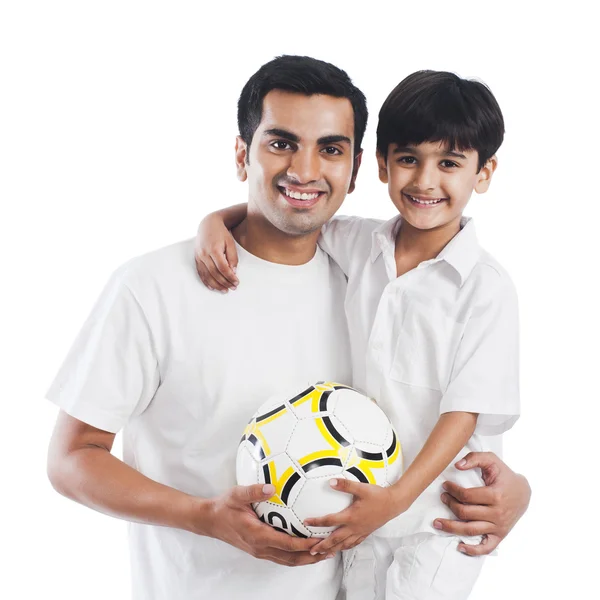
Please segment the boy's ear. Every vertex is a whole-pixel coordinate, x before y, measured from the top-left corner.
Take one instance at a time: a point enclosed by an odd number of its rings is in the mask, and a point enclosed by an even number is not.
[[[361,164],[362,159],[363,151],[361,150],[354,159],[353,170],[350,185],[347,193],[351,193],[354,191],[356,178]]]
[[[480,194],[486,192],[489,188],[493,174],[497,167],[498,163],[496,155],[493,155],[485,164],[480,170],[476,176],[477,178],[476,183],[474,188],[476,192]]]
[[[236,170],[238,179],[243,182],[247,180],[247,153],[248,149],[246,144],[244,140],[240,136],[236,136],[235,153]]]
[[[378,151],[376,151],[376,157],[378,165],[378,172],[379,178],[382,183],[388,183],[388,174],[386,161],[382,154]]]

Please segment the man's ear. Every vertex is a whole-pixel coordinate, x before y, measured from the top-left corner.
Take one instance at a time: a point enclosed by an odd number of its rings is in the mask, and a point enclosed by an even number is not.
[[[363,151],[362,149],[354,158],[353,170],[350,185],[347,193],[351,193],[354,191],[355,187],[356,178],[362,161]]]
[[[247,146],[245,142],[240,136],[236,136],[235,153],[236,170],[238,179],[243,182],[247,180],[247,154],[248,150]]]
[[[489,188],[493,174],[497,167],[498,163],[496,155],[493,155],[480,170],[476,177],[476,182],[474,188],[475,191],[480,194],[486,192]]]
[[[378,165],[378,173],[380,181],[387,184],[389,180],[388,175],[386,159],[383,156],[378,150],[376,153],[376,157]]]

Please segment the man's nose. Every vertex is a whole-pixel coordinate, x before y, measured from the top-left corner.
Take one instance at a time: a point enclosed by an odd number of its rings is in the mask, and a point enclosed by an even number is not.
[[[287,175],[301,184],[306,184],[320,179],[320,161],[318,155],[313,151],[306,149],[294,152],[292,156],[290,165],[287,171]]]

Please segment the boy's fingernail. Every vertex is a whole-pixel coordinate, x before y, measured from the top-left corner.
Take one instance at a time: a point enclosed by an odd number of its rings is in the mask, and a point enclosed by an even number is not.
[[[442,525],[440,521],[439,520],[435,520],[433,524],[434,528],[438,529],[442,529]]]
[[[310,550],[310,554],[313,556],[314,556],[318,553],[316,551],[312,550]]]
[[[459,466],[461,467],[466,465],[466,459],[460,459],[462,460],[458,461],[457,466]]]
[[[237,271],[237,267],[235,266],[233,267],[232,268],[233,272],[236,273]]]
[[[329,482],[330,486],[332,487],[336,487],[338,482],[337,483],[337,479],[331,479]]]
[[[233,292],[234,291],[237,289],[237,286],[234,286],[231,288]]]
[[[275,491],[275,487],[271,484],[267,484],[263,486],[262,490],[264,494],[266,494],[273,495]]]
[[[333,558],[335,555],[335,553],[332,553],[328,554],[326,558]]]

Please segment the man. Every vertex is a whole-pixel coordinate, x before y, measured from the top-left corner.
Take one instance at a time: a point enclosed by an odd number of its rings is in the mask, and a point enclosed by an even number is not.
[[[247,83],[240,98],[238,118],[241,134],[235,147],[238,177],[249,182],[248,216],[234,232],[245,284],[235,294],[219,297],[198,284],[192,259],[192,239],[129,261],[114,273],[47,395],[61,409],[50,445],[48,469],[50,480],[59,492],[96,510],[130,521],[134,598],[153,599],[224,598],[261,598],[284,589],[287,598],[335,599],[340,583],[339,557],[309,554],[314,541],[289,537],[258,521],[250,504],[272,496],[272,486],[235,487],[235,452],[244,424],[264,398],[322,379],[350,381],[347,331],[341,308],[345,290],[344,275],[315,244],[321,227],[338,209],[347,193],[352,191],[359,166],[367,113],[364,97],[343,71],[326,63],[303,57],[283,57],[263,66]],[[473,457],[497,473],[491,506],[468,506],[459,502],[477,501],[485,490],[452,490],[454,512],[477,510],[477,518],[495,522],[499,536],[505,535],[527,506],[527,483],[493,457]],[[110,455],[114,436],[123,428],[124,462]],[[311,197],[301,205],[295,197],[299,185]],[[470,524],[445,522],[444,527],[456,529]],[[302,182],[314,182],[309,190]]]

